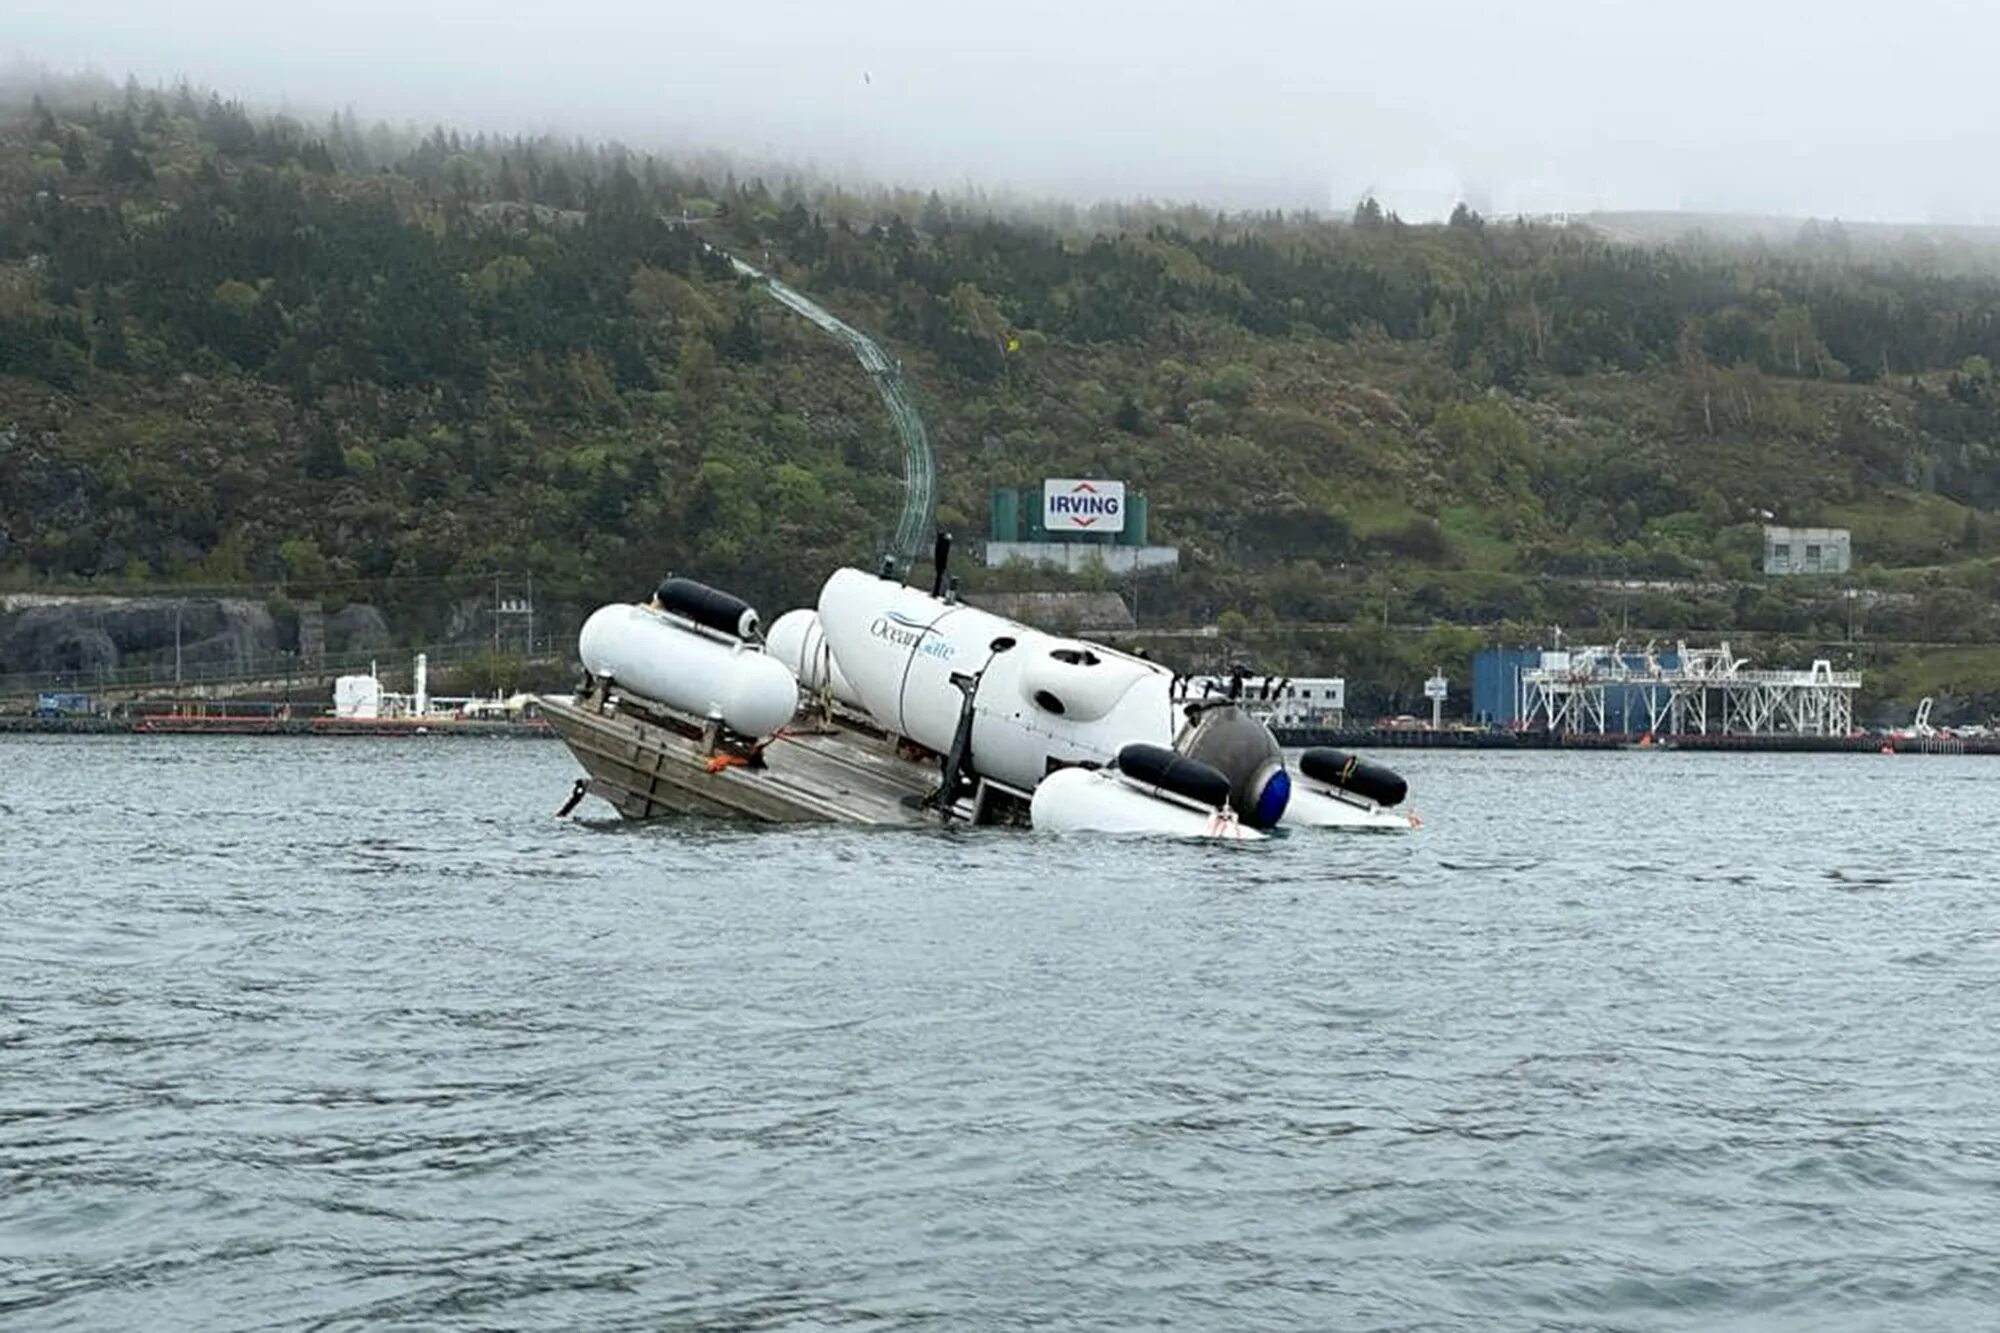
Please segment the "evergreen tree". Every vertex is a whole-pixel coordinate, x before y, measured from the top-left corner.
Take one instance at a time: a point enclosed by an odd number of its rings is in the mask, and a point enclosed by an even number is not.
[[[153,180],[153,171],[151,165],[137,147],[137,135],[128,117],[119,121],[113,130],[109,147],[100,168],[105,180],[119,184],[133,184]]]
[[[717,349],[725,359],[739,363],[753,363],[762,359],[764,350],[763,339],[751,306],[746,302],[739,305],[731,324],[717,343]]]
[[[305,475],[316,480],[330,480],[343,476],[347,470],[344,452],[331,430],[322,428],[312,430],[307,440],[303,463]]]
[[[923,231],[933,237],[943,235],[950,228],[950,216],[942,199],[934,189],[927,197],[920,219],[920,225]]]

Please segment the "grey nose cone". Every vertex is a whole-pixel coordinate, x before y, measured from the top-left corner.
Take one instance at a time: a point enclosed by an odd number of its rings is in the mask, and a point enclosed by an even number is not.
[[[1275,826],[1289,801],[1290,781],[1279,745],[1267,727],[1233,704],[1208,708],[1180,747],[1183,753],[1214,768],[1229,778],[1231,807],[1245,824],[1262,830]]]

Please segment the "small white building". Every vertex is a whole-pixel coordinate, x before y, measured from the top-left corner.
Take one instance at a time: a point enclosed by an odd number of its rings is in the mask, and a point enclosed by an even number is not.
[[[381,718],[383,693],[379,680],[371,674],[338,677],[335,683],[334,700],[335,717],[343,719],[374,720]]]
[[[1763,529],[1764,549],[1764,574],[1774,576],[1848,573],[1851,566],[1851,530],[1836,528],[1803,528],[1766,525]]]
[[[1246,677],[1242,678],[1242,687],[1238,702],[1250,713],[1270,725],[1282,727],[1339,727],[1345,723],[1345,683],[1343,678]],[[1231,679],[1211,676],[1190,678],[1182,683],[1182,697],[1185,703],[1229,696]]]

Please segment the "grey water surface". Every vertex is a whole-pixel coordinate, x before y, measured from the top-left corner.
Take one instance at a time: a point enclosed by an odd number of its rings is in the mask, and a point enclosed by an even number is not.
[[[601,804],[553,820],[575,770],[561,745],[413,739],[23,738],[0,740],[0,1328],[486,1328],[1891,1329],[2000,1327],[2000,760],[1946,757],[1432,753],[1398,756],[1426,826],[1412,838],[1300,836],[1254,848],[968,833],[620,825]]]

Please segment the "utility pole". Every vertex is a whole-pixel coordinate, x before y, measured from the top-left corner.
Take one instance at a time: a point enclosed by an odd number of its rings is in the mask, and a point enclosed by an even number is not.
[[[177,694],[182,683],[182,613],[185,602],[177,599],[176,604],[175,637],[175,683]]]
[[[509,644],[524,657],[531,656],[533,648],[533,604],[532,575],[527,577],[525,595],[517,583],[512,591],[504,591],[502,577],[495,575],[494,652],[498,656]],[[524,643],[520,636],[524,630],[527,638]]]

